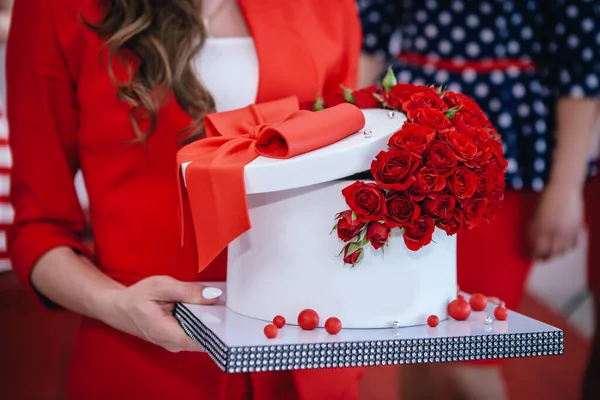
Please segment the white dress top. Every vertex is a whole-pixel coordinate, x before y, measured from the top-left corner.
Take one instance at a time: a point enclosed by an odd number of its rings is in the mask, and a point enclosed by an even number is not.
[[[252,37],[240,37],[224,38],[208,37],[200,53],[194,60],[194,66],[201,82],[214,98],[217,111],[226,111],[244,107],[255,103],[258,89],[259,77],[259,64],[254,42]]]

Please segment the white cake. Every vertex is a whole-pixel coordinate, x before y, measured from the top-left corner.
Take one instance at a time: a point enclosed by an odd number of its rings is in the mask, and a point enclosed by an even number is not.
[[[267,321],[278,315],[284,316],[288,323],[295,324],[300,310],[311,308],[319,314],[321,327],[329,316],[339,317],[344,328],[390,328],[396,321],[401,326],[425,324],[428,316],[434,314],[441,319],[447,319],[447,303],[456,297],[456,236],[449,237],[442,230],[436,230],[432,243],[416,252],[407,249],[401,236],[392,236],[384,254],[367,246],[363,261],[353,267],[344,264],[338,254],[344,244],[332,230],[336,213],[349,209],[340,191],[353,182],[341,179],[369,169],[371,162],[379,152],[386,149],[388,140],[406,120],[400,113],[390,118],[386,110],[363,110],[366,121],[365,128],[371,131],[370,138],[359,132],[337,143],[310,153],[285,160],[259,157],[245,167],[245,183],[252,229],[235,240],[228,248],[227,305],[231,310],[247,316]]]

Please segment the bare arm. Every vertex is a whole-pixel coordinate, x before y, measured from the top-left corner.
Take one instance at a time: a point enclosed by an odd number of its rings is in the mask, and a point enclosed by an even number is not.
[[[358,88],[362,88],[373,84],[380,78],[382,73],[384,69],[384,57],[378,55],[374,55],[362,53],[359,62],[359,75]]]
[[[600,110],[600,103],[597,99],[586,98],[582,99],[564,98],[559,101],[557,109],[557,135],[553,166],[550,177],[550,184],[574,187],[578,190],[582,190],[586,179],[589,155],[595,136],[595,129]]]
[[[8,33],[10,26],[10,19],[13,0],[0,0],[0,42],[5,42],[7,39]]]

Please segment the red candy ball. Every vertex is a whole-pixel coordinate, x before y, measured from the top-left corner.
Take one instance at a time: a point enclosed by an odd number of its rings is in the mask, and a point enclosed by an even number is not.
[[[335,335],[341,331],[342,327],[341,321],[337,318],[335,317],[331,317],[326,320],[325,324],[325,328],[328,333],[332,335]]]
[[[488,301],[487,297],[482,294],[478,293],[474,293],[470,298],[469,303],[473,311],[484,311],[488,303]]]
[[[271,324],[267,324],[264,329],[264,333],[267,338],[271,339],[276,337],[278,333],[278,329],[275,325]]]
[[[451,302],[448,306],[448,314],[454,319],[458,321],[462,321],[466,320],[469,316],[471,312],[471,307],[467,301],[461,296]]]
[[[431,327],[437,327],[439,324],[439,318],[435,315],[430,315],[427,320],[427,324]]]
[[[298,325],[304,330],[313,330],[318,326],[319,322],[319,317],[315,310],[310,309],[306,309],[299,313],[298,320]]]
[[[286,321],[284,317],[280,315],[277,315],[277,316],[273,318],[273,323],[277,328],[281,329],[285,325]]]
[[[508,309],[505,307],[501,306],[497,306],[494,311],[494,315],[497,320],[502,321],[506,320],[508,316]]]

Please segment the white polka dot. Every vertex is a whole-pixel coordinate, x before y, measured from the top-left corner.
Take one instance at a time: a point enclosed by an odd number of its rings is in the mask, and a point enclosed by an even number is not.
[[[557,25],[556,23],[555,30],[556,34],[560,35],[564,35],[566,28],[564,24],[560,23],[558,23]]]
[[[466,69],[462,72],[462,79],[467,83],[471,83],[475,81],[477,77],[477,75],[476,71],[470,68]]]
[[[504,10],[508,12],[511,12],[513,10],[514,6],[513,2],[509,1],[504,1],[503,4]]]
[[[600,33],[599,31],[596,35],[596,42],[599,46],[600,44]]]
[[[578,37],[574,35],[570,35],[567,40],[567,45],[572,49],[577,48],[579,45],[580,41]]]
[[[461,0],[458,1],[454,0],[452,4],[452,9],[457,13],[461,13],[464,9],[464,2]]]
[[[515,25],[521,25],[523,21],[523,18],[521,14],[519,13],[515,13],[511,15],[511,23]]]
[[[415,13],[415,18],[418,22],[422,23],[426,22],[428,18],[427,14],[424,10],[420,10]]]
[[[506,49],[504,45],[504,44],[499,43],[495,45],[494,50],[496,56],[500,58],[504,57],[506,54]]]
[[[490,78],[493,84],[502,84],[504,81],[505,80],[503,72],[500,70],[495,70],[490,74]]]
[[[528,40],[532,38],[533,37],[533,33],[532,29],[528,26],[526,26],[522,28],[521,33],[521,37],[526,40]]]
[[[540,43],[538,42],[534,42],[532,45],[532,52],[536,54],[541,52],[542,47]]]
[[[545,163],[544,159],[538,158],[534,161],[534,169],[538,172],[543,172],[545,168]]]
[[[500,127],[504,128],[508,128],[510,127],[512,123],[512,119],[511,115],[505,112],[504,112],[500,114],[498,118],[498,123]]]
[[[510,158],[506,161],[508,162],[507,171],[507,172],[512,173],[518,172],[517,171],[517,163],[515,159],[514,158]]]
[[[425,35],[429,38],[434,38],[437,36],[438,32],[438,30],[436,26],[432,24],[427,24],[425,28]]]
[[[588,74],[585,80],[586,85],[591,89],[594,89],[598,87],[599,81],[598,77],[594,74]]]
[[[445,70],[440,70],[436,73],[435,78],[436,82],[444,84],[448,81],[449,77],[449,73]]]
[[[520,98],[519,99],[524,97],[526,91],[524,86],[520,83],[516,83],[512,88],[512,93],[516,98]]]
[[[488,28],[484,28],[480,33],[480,38],[482,42],[487,43],[491,43],[494,39],[494,34],[492,30]]]
[[[514,78],[518,77],[520,75],[520,71],[518,67],[514,66],[509,66],[506,71],[507,76]]]
[[[542,191],[544,188],[544,183],[542,179],[538,177],[536,177],[532,179],[532,187],[534,191]]]
[[[425,50],[427,46],[427,42],[425,38],[420,36],[416,38],[414,44],[415,42],[415,48],[418,50]]]
[[[377,45],[377,36],[374,34],[370,33],[365,36],[365,45],[370,48],[371,48]]]
[[[530,83],[530,88],[533,93],[539,93],[542,91],[542,87],[539,81],[535,80]]]
[[[439,43],[438,48],[441,53],[447,55],[445,54],[449,54],[452,50],[452,45],[450,41],[446,40],[441,40]]]
[[[489,102],[489,107],[490,111],[495,112],[499,111],[501,107],[501,103],[499,99],[495,98],[492,98]]]
[[[447,26],[448,25],[452,22],[452,17],[450,13],[446,11],[444,11],[440,13],[438,19],[441,25]]]
[[[456,41],[462,41],[465,37],[465,33],[464,29],[458,26],[456,27],[454,27],[451,32],[452,39],[453,39]]]
[[[569,16],[571,18],[575,18],[577,17],[579,13],[578,9],[575,5],[571,5],[567,7],[567,16]]]
[[[545,153],[547,149],[547,145],[545,140],[541,139],[537,139],[535,144],[535,148],[537,152],[541,154]]]
[[[534,100],[533,106],[535,113],[539,115],[545,115],[546,113],[546,107],[543,102],[539,101],[541,100],[536,100],[535,102]]]
[[[583,89],[580,85],[573,85],[571,88],[569,93],[571,97],[580,98],[581,98],[585,97],[585,93]]]
[[[458,92],[462,92],[462,88],[461,85],[455,82],[453,82],[448,85],[448,89],[451,91]]]
[[[484,1],[480,3],[480,11],[484,14],[490,14],[492,11],[492,6],[486,1]]]
[[[433,75],[434,71],[435,73],[435,69],[434,65],[430,64],[425,64],[423,67],[423,72],[428,75]]]
[[[467,44],[466,49],[467,54],[472,57],[478,57],[480,53],[480,46],[475,42],[471,42]]]
[[[583,30],[587,32],[589,32],[593,30],[595,26],[594,21],[590,18],[586,18],[582,20],[581,25]]]
[[[511,181],[511,183],[512,187],[516,190],[518,190],[522,189],[523,185],[522,179],[518,177],[513,177]]]
[[[412,75],[410,71],[406,70],[402,70],[398,75],[398,80],[401,82],[410,82],[412,79]]]
[[[466,19],[466,22],[468,26],[472,28],[476,28],[479,24],[479,18],[475,15],[473,14],[469,14]]]
[[[505,17],[499,16],[494,21],[496,26],[501,30],[506,29],[506,25],[507,25]]]
[[[570,73],[566,70],[562,70],[559,77],[561,83],[565,84],[569,84],[571,80]]]
[[[536,131],[538,134],[545,133],[546,131],[546,123],[544,120],[538,119],[535,123],[535,127]]]
[[[425,84],[424,80],[420,78],[416,78],[412,83],[415,85],[421,86],[425,85]]]
[[[427,0],[426,3],[426,7],[431,10],[435,10],[438,7],[437,2],[436,0]]]
[[[487,85],[483,83],[480,83],[475,86],[475,95],[481,98],[486,98],[489,93],[489,89]]]
[[[594,56],[593,52],[591,48],[587,47],[582,52],[582,59],[585,61],[590,61],[592,60]]]
[[[507,47],[508,51],[508,53],[514,55],[518,53],[520,49],[520,44],[516,41],[514,40],[510,40]]]
[[[373,11],[368,14],[368,18],[371,23],[379,23],[381,19],[381,16],[379,12]]]
[[[517,109],[517,112],[520,117],[527,117],[530,113],[530,108],[528,104],[524,103],[523,103],[519,105]]]

